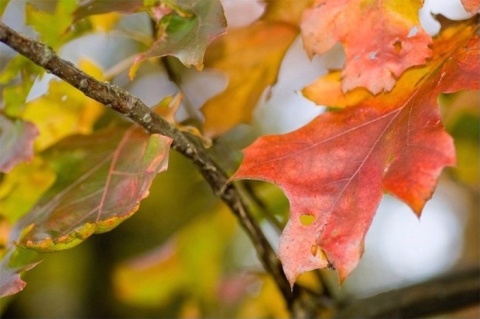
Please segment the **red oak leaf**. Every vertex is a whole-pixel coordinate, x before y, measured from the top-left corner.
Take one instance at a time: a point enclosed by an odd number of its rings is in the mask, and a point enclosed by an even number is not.
[[[383,193],[387,192],[405,201],[418,216],[432,194],[442,169],[455,163],[454,145],[452,140],[441,125],[437,102],[438,93],[466,89],[479,89],[479,47],[478,38],[475,34],[475,20],[448,27],[436,40],[433,47],[435,58],[426,67],[409,70],[404,74],[393,91],[368,98],[355,106],[347,107],[343,111],[325,113],[303,127],[288,134],[262,137],[246,149],[244,161],[232,179],[248,178],[264,180],[277,184],[286,194],[291,204],[291,216],[281,236],[279,254],[286,276],[292,285],[300,274],[309,270],[326,267],[331,265],[337,269],[341,281],[356,267],[363,252],[364,239]]]
[[[480,1],[478,0],[461,0],[462,3],[466,11],[470,12],[471,13],[475,13],[480,11]]]
[[[342,89],[346,91],[362,86],[376,94],[384,90],[389,92],[394,86],[397,78],[407,69],[413,66],[424,64],[426,60],[431,54],[430,46],[431,38],[421,27],[418,17],[418,12],[423,2],[419,0],[390,0],[386,1],[374,0],[370,1],[356,0],[316,0],[312,6],[304,12],[301,28],[305,48],[310,57],[316,54],[322,54],[339,41],[344,45],[346,56],[346,64],[342,73],[343,78]]]

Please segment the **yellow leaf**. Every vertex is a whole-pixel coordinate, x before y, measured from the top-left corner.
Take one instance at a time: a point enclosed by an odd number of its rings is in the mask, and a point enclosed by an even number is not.
[[[238,316],[240,318],[248,318],[252,317],[263,318],[289,318],[290,314],[285,304],[285,301],[280,293],[276,284],[271,277],[263,276],[262,281],[261,288],[259,293],[245,300]]]
[[[202,109],[205,116],[204,130],[206,136],[211,137],[218,136],[232,128],[237,124],[250,122],[253,110],[257,102],[266,88],[275,83],[278,75],[279,67],[285,53],[297,35],[297,28],[287,23],[275,22],[259,22],[240,29],[232,30],[225,36],[220,38],[210,46],[206,53],[205,60],[205,66],[225,71],[229,77],[229,83],[225,91],[214,97],[205,104]]]
[[[6,218],[9,222],[13,222],[30,210],[37,201],[43,194],[53,183],[56,179],[56,175],[50,167],[40,157],[34,157],[32,161],[28,163],[20,163],[10,172],[4,176],[0,186],[0,215]]]
[[[315,102],[321,101],[321,104],[341,108],[356,105],[372,95],[369,91],[362,87],[356,88],[346,93],[343,92],[339,84],[341,81],[341,71],[335,71],[319,78],[311,84],[306,87],[302,90],[302,94],[307,98]]]
[[[293,25],[298,25],[300,21],[304,9],[311,5],[313,0],[298,0],[294,1],[288,0],[265,0],[267,6],[265,14],[262,16],[262,20],[267,21],[280,21],[289,23]]]
[[[175,116],[181,104],[183,99],[183,93],[179,93],[173,96],[168,96],[161,100],[155,107],[155,112],[167,121],[171,123],[176,126],[179,130],[183,132],[187,132],[197,137],[202,141],[204,146],[207,148],[211,147],[212,143],[211,139],[203,135],[197,127],[189,125],[183,125],[176,122]]]
[[[44,95],[26,104],[23,118],[34,123],[40,131],[40,135],[35,142],[35,148],[40,151],[50,146],[64,137],[74,134],[89,134],[95,122],[101,115],[104,111],[104,107],[99,103],[87,97],[81,92],[64,82],[51,81],[48,92]],[[98,79],[102,79],[101,72],[90,62],[85,60],[80,62],[80,65],[85,71]]]
[[[59,1],[56,1],[55,8],[50,12],[36,8],[43,5],[40,3],[35,3],[34,1],[27,3],[26,10],[27,25],[32,25],[39,34],[44,42],[45,42],[54,49],[56,49],[66,42],[74,34],[66,32],[72,23],[72,14],[77,6],[77,0],[63,0]]]
[[[89,17],[90,20],[92,24],[93,29],[97,31],[104,32],[105,32],[109,31],[113,29],[117,23],[120,17],[120,15],[116,12],[110,12],[112,13],[108,13],[99,15],[93,15]]]
[[[222,206],[215,215],[202,216],[179,232],[165,244],[158,249],[143,256],[132,259],[118,266],[114,273],[114,282],[116,294],[125,303],[140,306],[158,306],[165,305],[171,302],[171,298],[180,295],[187,295],[194,299],[187,299],[192,305],[198,302],[212,304],[217,298],[217,289],[222,272],[223,257],[226,250],[225,244],[231,237],[235,228],[235,220],[223,210],[227,209]]]

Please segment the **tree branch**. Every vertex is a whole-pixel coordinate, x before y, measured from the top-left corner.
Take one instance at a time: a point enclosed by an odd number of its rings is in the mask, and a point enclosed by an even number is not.
[[[150,109],[139,99],[120,87],[106,82],[100,82],[77,68],[73,64],[58,57],[54,51],[44,44],[21,35],[0,22],[0,41],[26,57],[49,72],[57,76],[82,92],[87,96],[124,115],[144,128],[151,134],[157,133],[173,138],[172,148],[189,158],[197,167],[214,192],[222,201],[226,203],[238,219],[241,225],[251,239],[258,256],[264,267],[273,277],[290,308],[295,299],[280,263],[274,251],[247,208],[234,185],[229,183],[227,175],[223,170],[207,153],[202,144],[188,136],[163,119]]]
[[[414,318],[441,313],[479,304],[480,300],[480,266],[475,267],[464,270],[451,273],[423,282],[353,302],[337,313],[336,318]]]

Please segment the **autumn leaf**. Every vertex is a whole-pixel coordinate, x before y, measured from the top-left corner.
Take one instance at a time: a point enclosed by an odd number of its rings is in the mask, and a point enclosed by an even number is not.
[[[237,317],[240,318],[279,318],[289,318],[291,317],[280,294],[275,282],[271,277],[264,276],[263,278],[258,292],[253,296],[249,294],[243,304]]]
[[[423,29],[419,21],[418,13],[423,1],[417,0],[390,0],[386,1],[372,0],[368,1],[358,0],[316,0],[310,8],[304,11],[303,20],[301,26],[304,46],[309,56],[320,55],[324,53],[336,43],[341,42],[344,46],[346,57],[346,63],[342,73],[342,91],[348,91],[358,87],[365,87],[374,94],[384,91],[390,91],[394,86],[397,78],[407,69],[413,66],[424,64],[431,55],[430,45],[432,39]]]
[[[0,143],[1,147],[0,156],[0,172],[7,173],[20,162],[32,159],[33,155],[33,140],[38,136],[38,131],[32,123],[20,120],[21,119],[12,119],[8,118],[1,113],[0,114]]]
[[[137,127],[127,128],[114,127],[86,136],[77,135],[66,138],[45,152],[44,157],[53,167],[58,177],[53,186],[28,213],[18,220],[14,226],[10,236],[6,253],[0,263],[0,296],[13,294],[23,289],[24,285],[18,274],[32,268],[38,263],[38,255],[32,256],[32,251],[47,252],[67,249],[77,245],[95,233],[101,233],[109,231],[131,216],[138,208],[139,202],[148,195],[148,190],[154,177],[159,173],[167,169],[168,153],[171,139],[157,134],[149,135]]]
[[[0,262],[0,268],[1,272],[0,281],[0,298],[15,294],[24,289],[27,283],[21,279],[20,274],[31,269],[36,266],[40,262],[33,262],[22,266],[18,266],[10,265],[14,251],[10,251],[10,252],[6,254]]]
[[[37,6],[41,6],[43,4],[34,1],[27,3],[26,10],[26,16],[27,24],[33,26],[35,30],[39,33],[43,40],[50,46],[55,49],[59,48],[66,41],[74,37],[74,34],[67,32],[72,22],[72,18],[71,16],[77,5],[76,1],[72,0],[65,0],[63,1],[57,1],[54,6],[54,9],[50,12],[37,8]]]
[[[4,108],[3,109],[4,114],[11,117],[21,117],[24,109],[26,99],[37,76],[42,73],[41,68],[31,63],[28,59],[21,55],[17,55],[11,59],[0,73],[0,93]]]
[[[75,134],[86,134],[91,133],[95,121],[102,115],[105,110],[102,104],[94,100],[87,97],[81,92],[72,87],[68,83],[52,80],[49,84],[49,89],[47,93],[27,103],[22,115],[23,119],[28,120],[35,124],[39,130],[40,134],[35,143],[36,150],[42,150],[52,145],[64,137]],[[97,78],[102,79],[102,73],[97,67],[87,60],[82,60],[78,63],[86,73],[93,74]]]
[[[364,239],[383,192],[390,193],[407,203],[416,214],[420,215],[425,203],[431,196],[442,169],[455,163],[454,147],[452,140],[444,130],[441,123],[437,103],[438,93],[464,89],[479,89],[479,43],[476,35],[476,20],[453,24],[443,31],[433,44],[434,58],[430,65],[408,71],[403,75],[398,84],[390,93],[384,93],[338,112],[329,112],[319,116],[305,126],[288,134],[262,137],[244,151],[246,157],[232,179],[248,178],[269,181],[279,186],[290,200],[291,216],[281,236],[279,254],[286,276],[292,285],[300,274],[309,270],[333,266],[338,270],[341,281],[356,267],[363,252]]]
[[[356,105],[368,98],[373,96],[366,88],[358,87],[349,91],[345,94],[342,89],[341,84],[341,71],[331,71],[326,75],[321,77],[314,82],[303,89],[302,94],[307,98],[317,103],[337,108],[342,108]]]
[[[129,13],[133,13],[142,8],[144,1],[142,0],[115,0],[115,5],[112,5],[112,0],[91,0],[84,3],[80,4],[77,8],[73,13],[73,22],[76,22],[84,18],[89,16],[110,13],[114,12]]]
[[[279,67],[285,53],[297,35],[297,29],[289,24],[281,22],[266,22],[262,21],[243,28],[230,30],[228,34],[212,44],[206,54],[205,63],[207,67],[224,71],[229,77],[229,82],[226,90],[215,96],[204,104],[201,111],[205,114],[204,134],[209,137],[221,135],[238,124],[250,122],[253,109],[265,89],[270,85],[274,84],[277,78]]]
[[[52,185],[56,179],[56,175],[48,164],[43,159],[38,156],[34,156],[33,159],[28,162],[21,163],[14,168],[2,178],[0,185],[0,224],[3,217],[8,224],[12,224],[31,209],[40,198]],[[8,231],[4,236],[8,236]]]
[[[251,25],[242,28],[229,30],[227,34],[213,43],[206,53],[205,62],[207,67],[223,71],[229,76],[229,84],[225,90],[205,103],[201,109],[205,117],[204,134],[209,137],[216,137],[226,132],[241,123],[250,123],[252,116],[253,110],[262,95],[268,87],[275,84],[281,63],[286,52],[297,36],[299,31],[298,26],[303,9],[310,5],[310,0],[291,1],[286,0],[267,1],[266,10],[259,21]]]
[[[442,119],[447,130],[454,138],[457,158],[457,165],[454,171],[456,178],[464,184],[469,186],[477,190],[480,188],[480,162],[479,158],[480,152],[480,111],[478,106],[480,105],[480,96],[478,91],[473,90],[463,91],[453,94],[443,95],[439,101],[442,108]]]
[[[267,5],[265,13],[262,17],[262,21],[285,22],[295,26],[299,25],[303,11],[309,6],[310,6],[313,0],[298,0],[294,1],[288,0],[265,0],[266,5]]]
[[[0,4],[0,16],[2,16],[6,8],[9,3],[10,0],[4,0],[6,1],[1,1]]]
[[[465,51],[461,44],[462,39],[455,39],[458,33],[464,32],[468,34],[473,20],[465,23],[466,31],[460,31],[462,24],[456,27],[445,28],[441,36],[436,38],[434,49],[434,57],[429,60],[428,64],[421,68],[415,68],[408,71],[399,80],[396,85],[396,92],[406,92],[400,95],[402,99],[409,99],[408,92],[416,90],[418,79],[428,75],[444,65],[447,57],[456,52],[457,59],[464,61],[469,60],[468,64],[474,66],[476,57],[471,55],[472,50]],[[364,88],[359,87],[347,92],[342,91],[341,79],[341,75],[339,71],[333,71],[321,77],[306,87],[302,91],[303,95],[317,104],[338,108],[350,107],[373,98],[372,94]],[[465,68],[462,69],[460,65],[456,65],[454,59],[449,65],[447,70],[441,79],[444,82],[453,81],[449,84],[451,88],[443,93],[455,92],[464,88],[464,83],[456,83],[456,79],[459,75],[458,72],[464,73],[467,72],[471,78],[471,85],[476,86],[479,80],[475,75],[479,72],[475,67]],[[377,100],[382,99],[387,101],[392,97],[387,93],[382,93],[377,96]],[[449,21],[443,21],[444,25],[448,25]],[[388,102],[384,103],[388,106]]]
[[[113,277],[114,286],[117,297],[126,303],[133,305],[155,306],[169,304],[176,295],[187,292],[195,298],[199,303],[212,302],[217,298],[217,292],[222,273],[221,261],[226,251],[225,242],[230,241],[235,229],[235,220],[226,213],[226,206],[218,206],[215,213],[199,217],[194,222],[184,227],[161,246],[147,254],[130,259],[116,267]],[[203,270],[201,276],[195,275],[199,270]]]
[[[155,107],[155,113],[159,114],[165,120],[174,125],[179,130],[183,132],[187,132],[192,135],[198,137],[203,143],[206,148],[212,147],[212,142],[210,138],[204,137],[198,128],[194,126],[188,125],[183,125],[176,122],[175,116],[181,104],[184,97],[182,93],[178,93],[173,96],[168,96],[161,100]]]
[[[130,78],[138,67],[137,63],[149,58],[167,56],[175,56],[187,67],[195,66],[199,70],[203,69],[203,59],[206,48],[213,40],[223,34],[226,28],[226,20],[223,12],[223,8],[219,0],[176,0],[172,2],[185,11],[192,14],[189,16],[184,16],[174,13],[165,16],[162,20],[166,25],[166,30],[147,52],[140,55],[136,58],[135,63],[130,72]]]
[[[466,11],[470,12],[471,13],[476,13],[480,11],[480,1],[478,0],[461,0],[462,3]]]
[[[94,233],[102,233],[110,230],[129,217],[137,210],[139,202],[148,195],[148,189],[155,175],[166,169],[168,151],[171,139],[158,135],[149,136],[138,128],[125,130],[109,129],[89,136],[73,136],[64,140],[48,151],[45,157],[56,165],[55,169],[65,173],[60,175],[52,188],[31,211],[18,221],[11,237],[17,245],[41,251],[54,251],[69,248],[78,244]],[[96,163],[92,168],[91,163]]]

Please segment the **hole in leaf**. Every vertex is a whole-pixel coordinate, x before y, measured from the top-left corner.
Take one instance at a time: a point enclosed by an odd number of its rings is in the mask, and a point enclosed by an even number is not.
[[[302,214],[299,218],[302,225],[307,226],[311,225],[314,221],[315,221],[316,217],[310,214]]]
[[[372,51],[368,54],[368,58],[371,60],[374,60],[375,59],[378,52],[379,51]]]
[[[416,36],[417,32],[418,34],[419,28],[416,26],[412,27],[409,31],[409,33],[407,37],[410,38]]]
[[[402,46],[401,41],[397,39],[394,43],[393,46],[396,53],[400,53],[401,49],[402,51]]]
[[[314,256],[316,256],[319,249],[319,246],[315,244],[311,246],[311,254]]]

